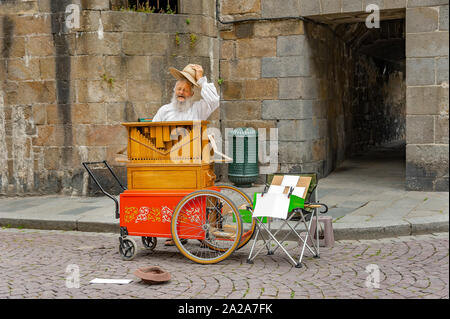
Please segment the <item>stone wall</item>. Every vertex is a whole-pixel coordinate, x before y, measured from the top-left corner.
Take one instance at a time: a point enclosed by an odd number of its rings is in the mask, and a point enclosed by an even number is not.
[[[215,21],[215,0],[180,0],[179,14],[174,15],[111,11],[111,5],[120,0],[26,0],[0,0],[0,193],[9,195],[46,193],[89,194],[89,178],[79,165],[83,161],[108,160],[114,164],[115,153],[126,145],[125,129],[119,123],[152,116],[161,105],[169,102],[174,82],[167,70],[170,65],[181,68],[188,63],[202,63],[211,82],[221,79],[221,108],[211,116],[212,126],[221,129],[248,126],[256,128],[278,128],[279,172],[314,171],[325,177],[360,145],[406,136],[406,187],[415,190],[448,190],[448,0],[252,0],[221,0],[221,21],[249,18],[262,20],[243,23],[221,24]],[[383,20],[406,19],[406,71],[392,70],[382,77],[380,69],[368,58],[356,52],[336,31],[332,26],[363,22],[367,14],[365,10],[367,4],[379,4]],[[373,118],[372,127],[376,127],[386,117],[392,122],[398,120],[398,126],[389,125],[383,130],[363,138],[357,130],[368,123],[360,120]],[[81,5],[80,27],[68,29],[65,24],[67,5],[72,3]],[[406,85],[406,116],[398,117],[404,100],[399,96]],[[373,85],[379,89],[371,95],[359,95],[358,88],[368,88]],[[226,165],[216,165],[216,174],[226,181]],[[373,82],[360,76],[371,71]],[[118,167],[121,177],[125,179],[123,167]],[[308,17],[308,22],[300,20],[300,16]],[[377,105],[384,111],[376,113]]]
[[[219,46],[214,17],[214,7],[207,1],[184,1],[177,15],[111,11],[111,2],[106,0],[84,1],[60,1],[41,0],[37,1],[0,1],[0,194],[27,194],[44,193],[87,194],[89,185],[87,176],[81,166],[81,161],[97,161],[107,159],[114,165],[115,154],[127,145],[126,130],[120,123],[124,121],[135,121],[140,117],[152,117],[160,106],[169,102],[175,82],[167,70],[170,65],[182,69],[187,63],[198,63],[203,65],[210,81],[216,81],[218,77],[218,54]],[[78,28],[67,29],[65,8],[72,3],[79,4],[81,9],[80,24]],[[218,126],[219,111],[211,116],[213,126]],[[119,175],[125,180],[124,168],[118,167]]]
[[[355,149],[352,143],[354,137],[358,146],[368,142],[375,144],[388,140],[406,137],[406,156],[407,166],[406,189],[448,191],[448,0],[287,0],[282,2],[267,0],[223,0],[222,5],[222,20],[227,21],[252,18],[260,21],[222,25],[221,33],[221,75],[224,79],[222,120],[232,126],[275,127],[279,129],[279,171],[284,172],[306,171],[313,170],[325,176]],[[370,61],[358,55],[348,46],[341,43],[329,29],[317,23],[330,25],[364,22],[368,14],[365,7],[370,4],[379,5],[382,20],[406,19],[406,70],[394,71],[385,79],[379,78],[380,70],[373,71],[377,96],[367,96],[361,100],[357,91],[358,65],[365,65],[365,71],[370,71]],[[357,112],[373,120],[364,139],[360,140],[357,130],[368,124],[366,119],[362,125],[357,124]],[[375,132],[374,128],[385,119],[395,124]],[[364,103],[369,101],[373,104],[367,110],[374,110],[378,106],[382,111],[364,112]],[[303,16],[316,22],[312,23],[285,18]],[[406,112],[405,107],[405,85],[406,89]]]
[[[429,190],[448,191],[449,182],[448,178],[449,170],[448,162],[449,156],[449,71],[448,56],[449,52],[448,15],[448,1],[439,0],[429,1],[409,1],[406,13],[406,57],[407,110],[406,123],[406,185],[409,190]]]

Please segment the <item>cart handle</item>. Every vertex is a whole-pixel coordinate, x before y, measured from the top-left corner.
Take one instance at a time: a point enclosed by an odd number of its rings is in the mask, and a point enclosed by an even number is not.
[[[114,173],[112,169],[108,164],[106,160],[102,161],[96,162],[82,162],[82,164],[90,176],[94,181],[97,186],[99,187],[103,194],[110,198],[114,201],[115,205],[115,217],[117,220],[120,216],[119,211],[119,204],[116,198],[114,197],[103,189],[99,182],[96,178],[91,170],[90,171],[89,165],[100,164],[104,164],[108,169],[120,186],[123,190],[127,189],[120,181],[116,174]]]

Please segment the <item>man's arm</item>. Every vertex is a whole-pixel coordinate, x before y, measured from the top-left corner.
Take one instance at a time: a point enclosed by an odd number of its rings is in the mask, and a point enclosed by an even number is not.
[[[214,85],[214,84],[207,82],[207,78],[204,76],[204,72],[202,66],[196,64],[192,64],[192,67],[195,71],[195,79],[201,88],[201,93],[202,99],[198,103],[198,110],[201,120],[206,120],[219,106],[220,98]]]
[[[219,106],[220,98],[217,92],[216,88],[213,83],[208,83],[206,77],[201,77],[197,82],[201,87],[201,92],[202,100],[200,100],[199,110],[200,116],[202,120],[206,120]]]

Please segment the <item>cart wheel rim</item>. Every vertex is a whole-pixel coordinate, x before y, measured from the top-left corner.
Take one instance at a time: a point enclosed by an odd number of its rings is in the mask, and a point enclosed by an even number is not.
[[[237,208],[229,198],[218,192],[209,190],[200,190],[192,193],[184,197],[175,208],[171,224],[172,234],[175,244],[182,254],[191,260],[203,264],[208,264],[220,262],[229,256],[237,247],[241,239],[242,233],[242,222]]]

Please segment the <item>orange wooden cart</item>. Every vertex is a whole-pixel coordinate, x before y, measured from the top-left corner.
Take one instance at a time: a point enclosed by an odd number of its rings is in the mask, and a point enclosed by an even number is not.
[[[138,251],[136,241],[129,236],[140,236],[144,247],[153,251],[157,243],[157,238],[173,238],[174,243],[183,255],[198,263],[207,264],[220,262],[229,256],[235,250],[243,247],[252,237],[256,223],[248,217],[249,211],[247,207],[252,207],[252,201],[249,196],[239,189],[228,185],[215,185],[213,150],[207,134],[207,121],[178,121],[176,122],[138,122],[122,123],[128,131],[128,145],[126,162],[127,170],[128,189],[122,185],[107,162],[84,162],[83,165],[104,194],[113,199],[116,205],[116,218],[120,218],[119,252],[123,260],[132,260]],[[90,169],[89,164],[104,164],[122,187],[123,191],[119,196],[119,200],[104,190]]]

